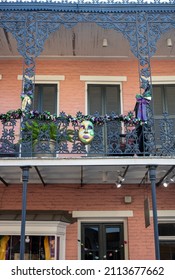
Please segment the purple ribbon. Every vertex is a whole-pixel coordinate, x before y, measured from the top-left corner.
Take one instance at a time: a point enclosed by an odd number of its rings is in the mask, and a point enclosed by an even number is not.
[[[149,104],[150,101],[141,96],[139,97],[137,97],[138,106],[137,117],[138,118],[142,120],[142,121],[146,121],[147,120],[146,105]]]

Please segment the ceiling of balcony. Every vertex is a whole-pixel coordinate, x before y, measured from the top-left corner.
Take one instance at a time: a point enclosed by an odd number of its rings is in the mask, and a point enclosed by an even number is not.
[[[125,178],[122,185],[130,185],[134,184],[142,186],[150,184],[148,169],[147,165],[126,165],[126,159],[124,164],[118,165],[112,164],[113,160],[112,160],[110,165],[101,165],[99,160],[99,165],[95,165],[98,161],[98,159],[95,159],[94,164],[88,165],[77,165],[75,160],[75,165],[69,165],[70,159],[67,159],[67,164],[66,166],[59,163],[59,166],[54,165],[54,161],[52,160],[47,162],[47,165],[41,165],[41,160],[39,166],[33,159],[31,167],[29,170],[29,184],[40,184],[45,186],[55,184],[62,184],[70,185],[75,184],[81,187],[90,184],[108,184],[115,188],[117,180],[119,175]],[[20,162],[18,159],[18,165],[14,166],[3,166],[4,162],[0,162],[0,185],[6,185],[7,187],[14,184],[22,184],[22,171],[20,167]],[[175,173],[175,166],[171,165],[159,165],[156,170],[156,183],[161,185],[165,177],[171,178]],[[51,162],[51,165],[48,164]],[[57,162],[59,161],[57,158]]]
[[[97,59],[102,57],[110,59],[119,58],[126,59],[133,58],[133,55],[130,50],[129,44],[122,34],[116,31],[104,29],[98,26],[94,23],[79,23],[73,28],[67,29],[63,26],[49,37],[45,44],[41,57],[57,58],[61,59],[66,58],[85,58],[85,57]],[[157,50],[154,57],[161,58],[171,58],[175,57],[175,34],[174,29],[165,34],[160,39],[157,44]],[[0,32],[0,58],[19,57],[16,41],[12,36],[12,34],[5,32],[1,27]],[[168,37],[172,39],[172,47],[167,47],[167,41]],[[107,39],[107,46],[103,48],[103,39]]]

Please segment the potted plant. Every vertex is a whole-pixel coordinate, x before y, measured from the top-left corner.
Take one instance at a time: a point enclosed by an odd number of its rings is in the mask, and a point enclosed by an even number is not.
[[[28,120],[23,123],[22,134],[22,138],[21,142],[32,142],[32,147],[37,156],[41,156],[38,152],[41,153],[42,151],[42,156],[44,156],[43,154],[45,153],[54,154],[56,153],[56,147],[63,142],[72,142],[73,140],[74,130],[70,129],[67,129],[67,127],[62,127],[55,121],[48,120],[44,120],[32,119],[33,120]]]

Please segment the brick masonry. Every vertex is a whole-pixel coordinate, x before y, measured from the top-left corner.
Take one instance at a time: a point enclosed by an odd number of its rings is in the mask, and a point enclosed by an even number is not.
[[[134,216],[128,218],[128,243],[124,246],[128,246],[129,255],[129,259],[155,259],[154,248],[153,225],[151,220],[151,227],[145,228],[144,217],[144,200],[145,196],[149,197],[151,206],[151,199],[150,186],[125,186],[120,189],[116,189],[113,185],[88,185],[81,188],[77,185],[58,185],[45,186],[37,185],[28,185],[27,206],[27,210],[46,210],[91,211],[133,210]],[[130,61],[80,61],[38,60],[36,67],[36,74],[41,75],[64,75],[66,80],[60,81],[59,104],[59,109],[71,114],[76,114],[77,111],[85,112],[85,82],[80,80],[80,75],[103,76],[127,76],[127,82],[123,82],[122,86],[123,90],[123,111],[126,113],[134,108],[135,102],[135,96],[139,91],[138,64],[136,60]],[[17,75],[22,75],[22,60],[0,60],[0,73],[3,77],[0,81],[0,109],[1,113],[20,108],[21,81],[17,81]],[[22,189],[21,185],[15,185],[7,187],[0,185],[0,210],[21,210]],[[157,189],[157,205],[159,210],[174,210],[175,187],[172,185],[166,189],[161,187]],[[78,232],[77,223],[67,226],[66,245],[66,259],[77,259],[78,255],[77,236]],[[175,66],[174,61],[152,61],[152,75],[162,76],[175,75]],[[131,204],[124,204],[124,195],[131,195],[133,200]]]

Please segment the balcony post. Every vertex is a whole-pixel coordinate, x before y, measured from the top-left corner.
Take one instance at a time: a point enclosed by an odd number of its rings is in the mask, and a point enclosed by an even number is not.
[[[160,256],[159,241],[158,225],[157,210],[156,193],[156,166],[149,166],[149,175],[151,183],[152,199],[153,218],[154,230],[154,234],[155,250],[156,260],[160,260]]]
[[[23,191],[22,189],[22,209],[21,226],[20,244],[20,260],[24,260],[25,246],[25,234],[26,216],[26,211],[27,193],[27,186],[29,175],[29,166],[23,166],[25,167],[21,167],[22,171]]]

